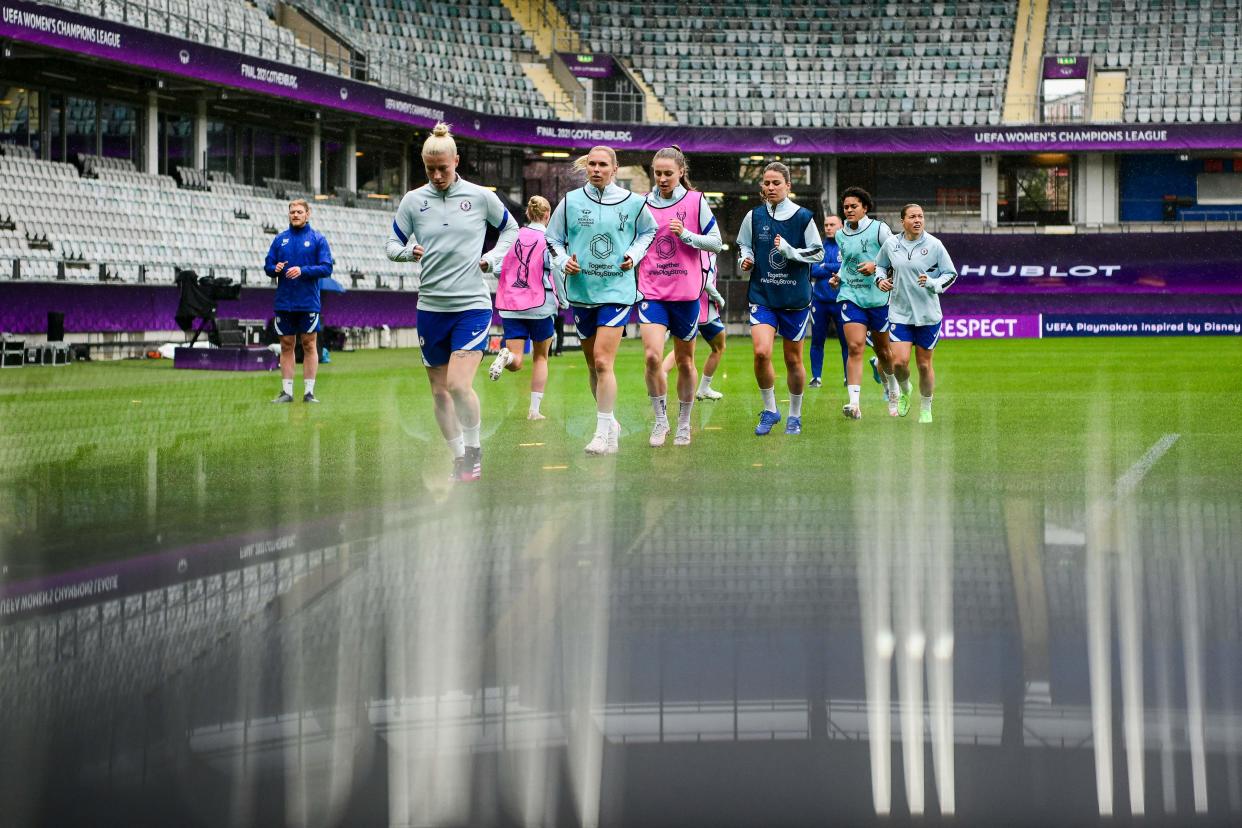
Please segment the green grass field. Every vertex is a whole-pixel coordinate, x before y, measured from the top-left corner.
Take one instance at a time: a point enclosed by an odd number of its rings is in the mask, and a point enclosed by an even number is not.
[[[732,338],[715,385],[725,399],[695,404],[693,446],[650,449],[646,440],[651,421],[638,343],[627,339],[618,361],[622,450],[615,458],[588,458],[582,450],[594,427],[594,410],[580,353],[553,358],[542,423],[526,421],[530,369],[489,382],[484,361],[475,384],[483,403],[484,480],[475,486],[448,486],[449,455],[434,425],[426,377],[416,351],[338,353],[319,375],[320,405],[271,406],[278,375],[174,371],[169,361],[96,363],[0,372],[0,559],[8,579],[177,548],[246,532],[345,522],[353,515],[466,503],[486,522],[493,507],[525,502],[569,504],[586,492],[603,493],[619,504],[616,533],[632,532],[653,504],[713,494],[762,509],[763,498],[797,493],[828,510],[869,498],[877,511],[896,510],[919,486],[961,500],[1002,495],[1078,503],[1107,490],[1167,434],[1180,436],[1138,483],[1143,498],[1203,497],[1230,503],[1242,495],[1242,385],[1232,367],[1242,363],[1242,341],[1234,338],[945,342],[937,353],[936,423],[917,424],[917,407],[907,419],[889,419],[876,385],[865,379],[863,420],[851,423],[840,415],[845,391],[837,386],[807,390],[801,437],[752,436],[759,406],[748,339]]]

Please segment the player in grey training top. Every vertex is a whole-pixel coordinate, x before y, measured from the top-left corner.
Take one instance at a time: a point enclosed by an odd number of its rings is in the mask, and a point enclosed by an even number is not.
[[[459,157],[447,125],[438,124],[423,145],[422,156],[429,183],[403,196],[385,249],[389,260],[421,262],[417,323],[422,355],[432,389],[437,422],[454,455],[453,480],[472,481],[481,478],[480,405],[471,383],[484,351],[491,323],[491,295],[483,273],[496,270],[519,230],[494,192],[462,180],[456,173]],[[488,224],[501,231],[494,249],[479,258]]]
[[[909,411],[911,389],[909,364],[911,345],[915,347],[919,373],[921,400],[920,423],[932,423],[932,399],[934,387],[933,351],[938,341],[943,316],[938,296],[953,284],[957,277],[956,268],[940,240],[924,231],[924,212],[918,204],[907,204],[901,211],[903,233],[887,239],[876,258],[875,284],[882,291],[890,292],[889,319],[891,324],[890,339],[893,366],[900,391],[897,408],[900,416],[906,416]]]

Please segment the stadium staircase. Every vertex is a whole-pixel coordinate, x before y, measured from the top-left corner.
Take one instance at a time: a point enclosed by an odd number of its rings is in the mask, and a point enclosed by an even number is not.
[[[1039,90],[1042,77],[1042,62],[1049,7],[1048,0],[1019,0],[1017,11],[1006,89],[1002,123],[1011,124],[1035,123],[1038,119]]]
[[[553,110],[557,118],[563,120],[580,120],[583,114],[580,107],[576,101],[572,90],[567,89],[555,76],[545,61],[522,61],[520,65],[527,78]]]
[[[557,118],[564,120],[578,120],[582,118],[584,98],[581,87],[569,78],[559,79],[552,69],[553,52],[576,52],[581,50],[580,38],[554,4],[548,0],[502,0],[503,4],[534,45],[538,59],[523,61],[521,66],[526,76],[555,112]]]
[[[1115,123],[1123,121],[1125,91],[1127,75],[1125,71],[1112,70],[1114,71],[1094,71],[1091,82],[1091,102],[1087,120],[1102,123]]]
[[[321,70],[347,77],[353,77],[351,62],[353,47],[346,33],[337,32],[331,25],[308,9],[299,7],[295,3],[277,2],[274,8],[274,23],[293,34],[295,43],[317,55],[321,61]]]
[[[644,95],[644,122],[656,124],[674,124],[676,120],[666,107],[662,101],[640,72],[631,65],[629,60],[618,56],[618,60],[627,68],[628,74]]]
[[[546,60],[550,58],[553,51],[570,52],[577,52],[581,50],[580,38],[568,21],[551,0],[502,0],[503,4],[533,42],[540,57]]]

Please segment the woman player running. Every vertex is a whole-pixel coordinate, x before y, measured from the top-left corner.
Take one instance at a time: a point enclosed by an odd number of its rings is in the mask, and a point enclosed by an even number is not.
[[[546,242],[546,226],[551,210],[550,204],[541,196],[534,196],[529,201],[525,212],[530,224],[520,230],[516,240],[503,259],[498,280],[496,305],[503,322],[505,343],[490,367],[489,376],[495,382],[505,370],[517,372],[522,368],[525,342],[531,341],[532,361],[531,397],[527,417],[531,420],[545,419],[540,410],[548,375],[548,356],[554,336],[554,315],[559,312],[563,287],[560,274],[552,268]]]
[[[651,164],[656,187],[647,197],[647,206],[659,226],[651,248],[639,268],[639,315],[645,354],[645,378],[655,417],[649,441],[653,447],[663,446],[670,428],[667,416],[667,376],[663,369],[663,351],[666,335],[672,334],[674,359],[678,367],[679,416],[674,445],[689,445],[691,440],[690,418],[696,391],[694,352],[705,281],[701,250],[713,255],[723,248],[718,226],[706,199],[690,183],[684,154],[675,146],[658,150]]]
[[[385,249],[391,261],[422,262],[417,309],[417,326],[423,360],[431,386],[437,423],[454,456],[454,480],[475,482],[481,477],[480,406],[472,384],[491,325],[492,303],[489,287],[479,271],[495,271],[518,234],[518,227],[494,193],[457,176],[459,156],[448,126],[440,123],[424,143],[421,153],[429,183],[405,194],[399,206]],[[499,230],[499,238],[493,250],[479,258],[488,224]]]
[[[597,405],[596,433],[584,449],[589,456],[617,453],[620,430],[614,415],[618,387],[613,367],[623,328],[638,295],[635,267],[643,259],[658,229],[644,199],[614,183],[618,165],[615,152],[609,147],[596,146],[574,164],[587,172],[588,184],[565,195],[555,209],[546,234],[548,244],[565,275],[566,297],[571,305],[588,369],[591,389]]]
[[[846,221],[835,237],[841,255],[841,266],[835,281],[838,286],[839,318],[843,323],[848,350],[846,373],[849,401],[843,408],[843,414],[850,419],[861,418],[860,398],[863,355],[869,332],[888,395],[889,415],[897,416],[897,384],[892,372],[889,348],[888,294],[877,287],[874,281],[875,257],[892,234],[887,224],[867,217],[873,206],[872,198],[863,188],[849,187],[842,194],[842,212]]]
[[[784,434],[801,434],[801,407],[806,380],[802,357],[802,343],[809,325],[811,309],[810,265],[822,260],[824,251],[812,212],[789,199],[791,184],[788,166],[774,161],[766,166],[762,175],[760,191],[765,203],[745,215],[737,236],[740,268],[751,273],[748,290],[755,373],[764,405],[754,434],[766,436],[781,419],[776,403],[772,352],[777,333],[783,338],[783,352],[790,395],[790,408]]]
[[[901,211],[903,234],[892,238],[883,247],[876,259],[876,287],[890,292],[891,350],[894,369],[899,386],[898,413],[904,417],[909,411],[911,387],[909,365],[911,346],[915,347],[921,399],[920,423],[931,423],[934,385],[933,354],[938,340],[943,316],[938,298],[957,280],[956,268],[940,240],[924,230],[924,212],[919,204],[907,204]]]

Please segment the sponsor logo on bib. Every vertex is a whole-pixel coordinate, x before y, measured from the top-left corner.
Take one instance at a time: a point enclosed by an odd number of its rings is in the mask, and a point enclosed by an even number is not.
[[[598,234],[591,239],[590,246],[590,251],[595,258],[604,259],[612,255],[614,248],[613,242],[611,237],[605,234]]]
[[[670,259],[676,254],[676,242],[671,235],[666,235],[660,237],[656,242],[655,247],[655,251],[658,258],[663,259]]]

